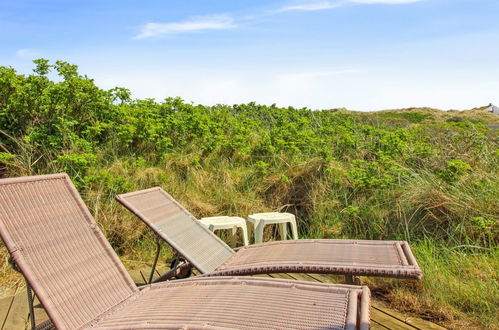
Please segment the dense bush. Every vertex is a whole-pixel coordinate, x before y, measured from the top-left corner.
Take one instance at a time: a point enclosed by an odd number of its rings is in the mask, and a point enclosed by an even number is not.
[[[169,98],[161,102],[131,99],[129,91],[123,88],[104,90],[97,87],[91,79],[78,73],[76,66],[60,61],[52,65],[46,59],[35,60],[34,74],[22,75],[7,67],[0,67],[0,141],[4,149],[0,160],[11,174],[29,174],[56,171],[67,171],[82,189],[99,179],[109,184],[108,189],[115,193],[125,188],[131,188],[130,184],[117,184],[115,178],[99,174],[99,170],[124,157],[135,159],[144,166],[161,166],[171,155],[182,154],[194,155],[187,167],[211,169],[213,159],[227,159],[232,165],[253,168],[256,181],[278,176],[282,184],[289,184],[286,171],[296,164],[316,158],[323,159],[317,176],[303,180],[316,180],[329,188],[313,198],[304,198],[316,188],[313,184],[291,201],[278,198],[279,205],[270,201],[270,205],[296,211],[307,208],[306,216],[313,216],[313,210],[329,198],[340,200],[329,213],[344,223],[356,221],[355,230],[344,228],[343,234],[365,237],[416,238],[425,235],[440,239],[452,239],[457,243],[470,243],[488,246],[496,237],[487,237],[475,227],[483,223],[497,223],[497,208],[459,210],[453,214],[444,201],[433,200],[440,190],[444,194],[452,187],[491,180],[498,175],[498,135],[481,124],[468,121],[424,122],[431,115],[411,112],[376,114],[385,120],[370,123],[354,113],[339,113],[250,104],[206,106],[189,104],[178,98]],[[417,198],[428,198],[418,204],[406,205],[405,212],[397,214],[394,210],[415,180],[430,180],[434,185]],[[390,118],[408,120],[404,127],[390,125]],[[363,223],[353,219],[352,213],[358,207]],[[314,232],[312,226],[301,226],[304,235]],[[332,175],[325,175],[340,166],[343,170]],[[384,209],[378,214],[369,212],[373,207]],[[482,194],[479,184],[470,193]],[[52,70],[58,75],[58,79],[49,79]],[[428,217],[434,218],[431,224],[423,224]],[[390,201],[393,205],[379,206]],[[303,206],[303,200],[312,205]],[[410,216],[412,224],[405,223]],[[454,232],[459,227],[459,236]]]

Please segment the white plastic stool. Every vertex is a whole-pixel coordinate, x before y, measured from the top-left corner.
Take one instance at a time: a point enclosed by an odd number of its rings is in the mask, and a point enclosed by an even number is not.
[[[294,215],[290,213],[269,212],[267,213],[259,213],[253,214],[248,217],[248,221],[252,223],[254,227],[255,233],[255,244],[262,243],[263,239],[263,231],[265,226],[271,224],[279,224],[280,230],[281,239],[286,241],[287,237],[287,224],[289,223],[291,227],[293,239],[298,239],[298,234],[297,229],[296,220]]]
[[[220,216],[213,217],[206,217],[199,220],[202,224],[209,228],[212,232],[216,230],[223,229],[231,229],[233,237],[236,233],[238,227],[242,229],[243,235],[243,241],[245,246],[249,245],[248,244],[248,238],[247,227],[245,219],[240,217]]]

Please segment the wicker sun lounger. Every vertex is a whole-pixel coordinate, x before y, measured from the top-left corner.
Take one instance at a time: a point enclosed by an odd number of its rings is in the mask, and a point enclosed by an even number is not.
[[[94,220],[66,174],[0,179],[0,234],[14,262],[35,292],[53,324],[59,329],[156,329],[160,328],[205,329],[251,329],[276,328],[369,329],[369,291],[367,287],[290,281],[265,278],[237,277],[199,277],[150,285],[139,289],[134,283]]]
[[[234,251],[208,229],[197,221],[195,217],[161,188],[158,187],[119,195],[115,198],[137,216],[161,238],[174,248],[178,253],[197,269],[206,276],[223,275],[243,275],[280,272],[341,274],[347,276],[347,283],[352,283],[353,277],[364,275],[420,279],[422,274],[407,242],[399,241],[337,240],[297,240],[283,241],[246,246]],[[169,273],[162,278],[169,277]]]

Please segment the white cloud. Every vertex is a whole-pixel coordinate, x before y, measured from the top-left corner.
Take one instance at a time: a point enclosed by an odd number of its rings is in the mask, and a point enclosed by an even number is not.
[[[234,28],[236,26],[232,17],[225,15],[217,15],[215,16],[210,16],[196,17],[180,22],[158,23],[152,22],[145,24],[142,28],[140,33],[134,39],[141,39],[176,34],[209,30],[222,30]]]

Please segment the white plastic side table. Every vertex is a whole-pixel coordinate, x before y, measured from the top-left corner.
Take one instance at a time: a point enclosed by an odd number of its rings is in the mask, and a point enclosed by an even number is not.
[[[243,233],[243,241],[245,246],[249,245],[248,241],[248,237],[246,221],[245,219],[240,217],[220,216],[216,216],[214,217],[206,217],[199,220],[202,224],[209,228],[212,232],[216,230],[223,229],[231,229],[233,237],[237,232],[237,227],[241,228]]]
[[[270,212],[267,213],[259,213],[253,214],[248,217],[248,221],[252,223],[254,227],[255,233],[255,244],[262,243],[263,239],[263,231],[265,226],[271,224],[279,224],[280,234],[282,240],[287,240],[287,224],[290,223],[293,239],[298,239],[298,234],[297,229],[296,220],[294,215],[290,213]]]

